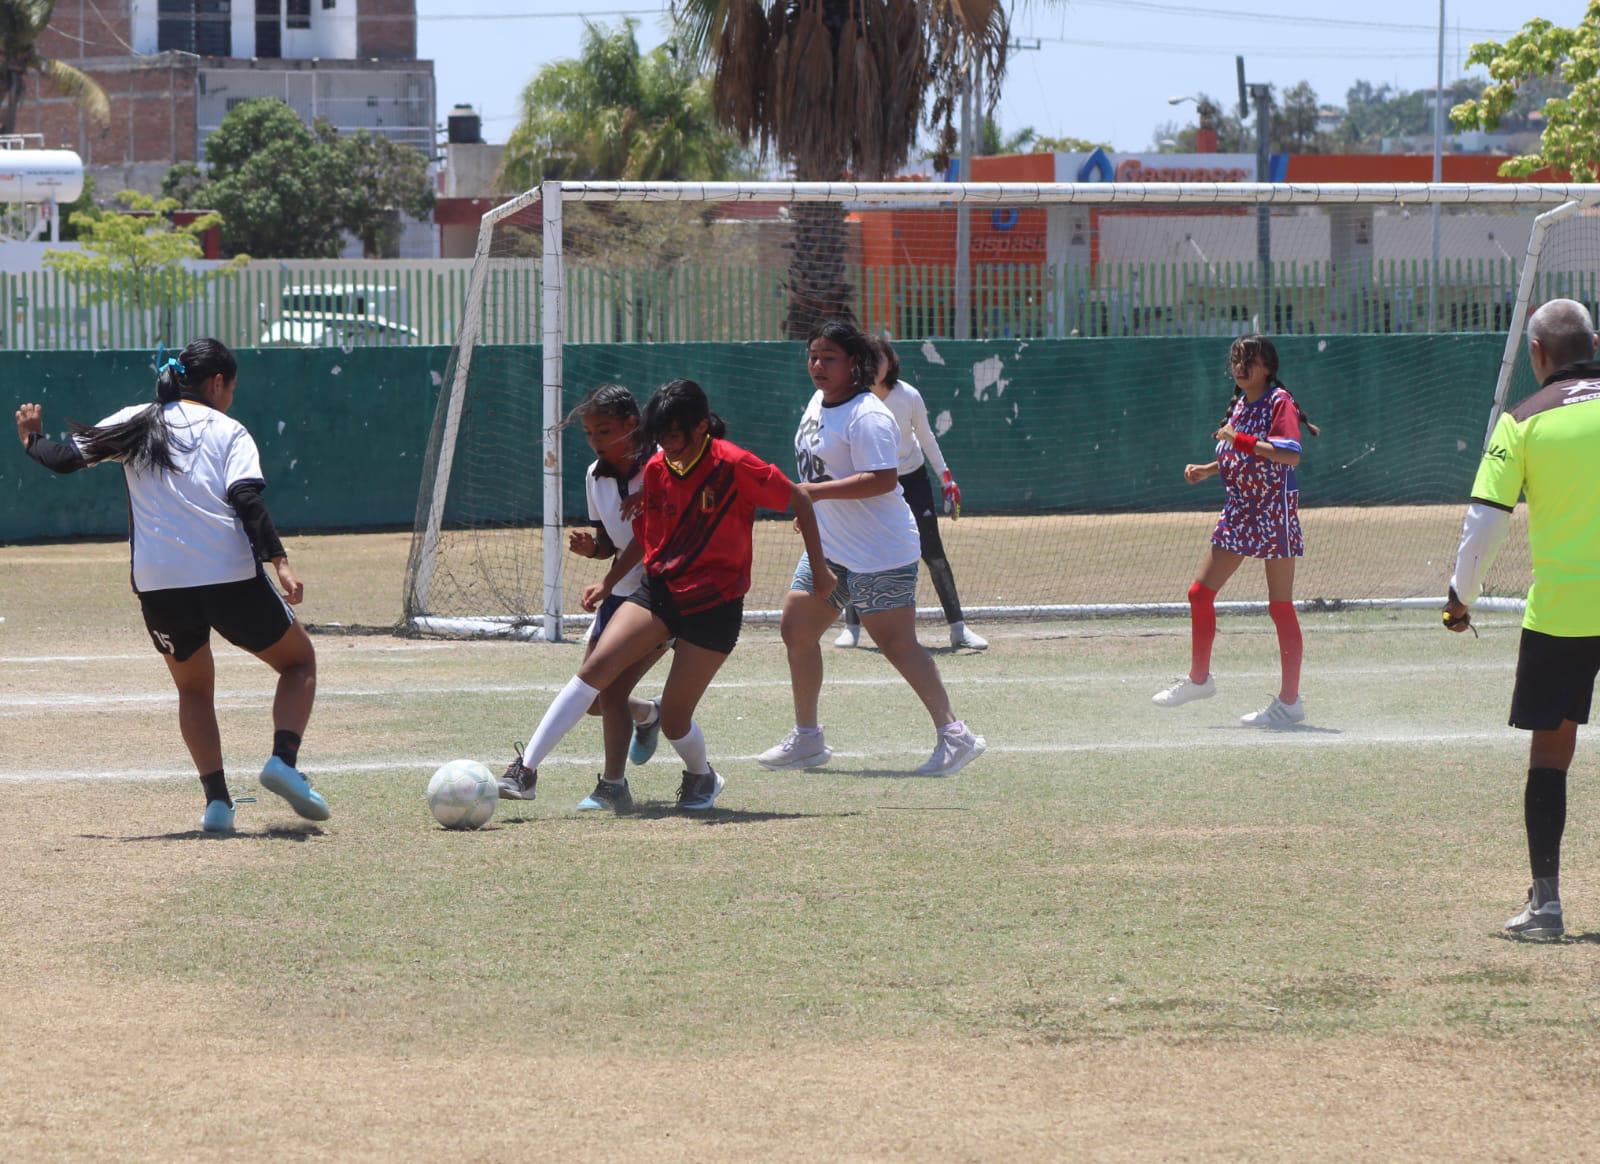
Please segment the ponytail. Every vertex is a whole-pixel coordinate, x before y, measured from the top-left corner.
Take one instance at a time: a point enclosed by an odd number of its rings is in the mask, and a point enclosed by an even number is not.
[[[227,384],[237,379],[237,362],[232,352],[217,339],[199,339],[189,344],[178,357],[168,359],[158,367],[154,402],[124,421],[100,427],[68,421],[87,465],[107,460],[120,460],[127,468],[137,471],[178,471],[173,449],[187,453],[192,447],[181,442],[170,428],[164,408],[182,399],[205,401],[198,387],[221,375]]]

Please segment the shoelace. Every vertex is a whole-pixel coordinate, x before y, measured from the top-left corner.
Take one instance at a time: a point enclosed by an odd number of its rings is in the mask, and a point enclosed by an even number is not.
[[[690,798],[693,790],[692,785],[697,778],[687,773],[685,773],[680,783],[677,799],[680,801]]]

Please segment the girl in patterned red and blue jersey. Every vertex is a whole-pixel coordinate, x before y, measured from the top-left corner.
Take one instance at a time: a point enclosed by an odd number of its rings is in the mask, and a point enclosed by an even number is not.
[[[1262,335],[1245,335],[1234,341],[1229,354],[1229,371],[1235,383],[1234,403],[1215,433],[1217,459],[1205,465],[1186,465],[1183,476],[1190,485],[1219,475],[1226,491],[1225,505],[1212,534],[1210,550],[1187,594],[1191,610],[1192,647],[1190,671],[1152,697],[1156,705],[1172,707],[1216,694],[1209,663],[1216,632],[1215,597],[1247,557],[1264,561],[1270,614],[1277,632],[1281,666],[1281,689],[1264,708],[1240,717],[1245,726],[1287,727],[1306,719],[1299,688],[1304,643],[1293,603],[1294,561],[1304,555],[1296,468],[1301,457],[1301,424],[1314,436],[1318,433],[1278,377],[1279,359],[1272,342]]]

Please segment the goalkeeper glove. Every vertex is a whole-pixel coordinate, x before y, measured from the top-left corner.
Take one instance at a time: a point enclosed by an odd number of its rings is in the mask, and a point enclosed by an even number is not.
[[[962,498],[961,491],[950,470],[946,469],[942,475],[942,488],[944,507],[944,512],[954,520],[959,518]]]

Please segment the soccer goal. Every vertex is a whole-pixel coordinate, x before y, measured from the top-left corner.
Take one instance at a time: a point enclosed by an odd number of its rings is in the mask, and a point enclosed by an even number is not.
[[[547,183],[484,215],[456,347],[442,385],[424,467],[405,591],[406,622],[415,632],[560,638],[601,565],[566,554],[565,527],[588,524],[582,483],[590,449],[561,419],[588,387],[624,383],[642,403],[660,382],[683,376],[703,384],[734,441],[793,473],[793,434],[810,392],[802,340],[816,321],[840,315],[894,341],[903,379],[922,391],[941,450],[964,494],[959,518],[941,517],[941,532],[968,619],[1178,612],[1222,501],[1218,483],[1184,484],[1184,465],[1214,460],[1213,434],[1232,401],[1225,360],[1233,337],[1256,330],[1274,338],[1284,382],[1323,435],[1305,438],[1299,482],[1307,551],[1295,587],[1304,604],[1429,604],[1441,601],[1466,497],[1493,411],[1534,388],[1519,341],[1528,307],[1561,295],[1596,305],[1600,255],[1600,186],[1545,184],[970,183]],[[758,525],[749,619],[775,619],[801,546],[789,522],[775,517]],[[1513,538],[1485,593],[1515,603],[1527,584],[1525,539]],[[1266,600],[1260,571],[1242,571],[1222,609],[1256,609]],[[940,613],[924,571],[921,614]]]

